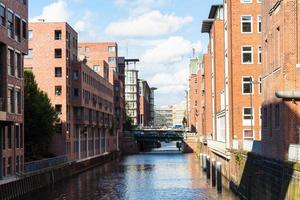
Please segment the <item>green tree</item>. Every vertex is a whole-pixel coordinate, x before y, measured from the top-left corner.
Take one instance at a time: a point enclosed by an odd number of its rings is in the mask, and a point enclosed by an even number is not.
[[[47,94],[39,89],[34,77],[33,72],[25,71],[24,76],[24,120],[25,142],[25,153],[26,159],[39,159],[49,154],[48,149],[52,138],[55,133],[55,125],[58,120],[58,116],[55,110],[52,106]]]

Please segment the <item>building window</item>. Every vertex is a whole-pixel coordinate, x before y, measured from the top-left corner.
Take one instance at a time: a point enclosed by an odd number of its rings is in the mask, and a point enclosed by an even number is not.
[[[21,54],[20,53],[16,53],[16,74],[18,78],[21,78],[22,76],[22,67]]]
[[[79,89],[78,88],[74,88],[74,96],[77,97],[79,96]]]
[[[11,149],[12,147],[12,129],[10,125],[8,126],[7,127],[7,131],[8,145],[8,149]]]
[[[109,52],[115,52],[116,51],[116,47],[114,46],[109,46],[108,49]]]
[[[7,171],[7,176],[11,176],[12,174],[12,157],[10,157],[8,158]]]
[[[259,15],[257,19],[258,27],[258,33],[261,33],[262,29],[262,17]]]
[[[16,92],[17,102],[17,113],[20,114],[21,114],[21,103],[22,101],[21,92],[19,91]]]
[[[258,64],[261,64],[262,62],[262,48],[260,45],[258,48]]]
[[[109,63],[116,62],[116,58],[114,57],[108,57],[108,61]]]
[[[33,57],[33,49],[28,49],[28,54],[23,57],[26,59],[32,59]]]
[[[86,47],[85,50],[86,53],[89,53],[90,52],[90,48],[88,47]]]
[[[55,67],[55,77],[62,77],[62,68],[60,67]]]
[[[55,49],[55,58],[62,58],[62,49]]]
[[[242,82],[243,90],[243,94],[249,94],[253,93],[252,89],[253,85],[252,81],[252,77],[243,77],[243,84]]]
[[[62,114],[62,105],[61,104],[57,104],[56,103],[55,108],[56,113],[61,114]]]
[[[8,11],[7,14],[7,22],[8,36],[13,39],[14,39],[14,14],[10,11]]]
[[[253,64],[253,48],[250,46],[242,46],[242,64]]]
[[[19,42],[21,42],[21,19],[19,17],[15,16],[15,40]]]
[[[2,26],[6,26],[6,20],[5,9],[4,5],[0,4],[0,21],[1,19],[0,23]]]
[[[275,106],[275,126],[277,129],[280,125],[280,106],[281,105],[277,104]]]
[[[259,94],[263,93],[262,92],[262,79],[263,78],[259,77]]]
[[[28,33],[27,28],[27,24],[23,19],[22,24],[22,34],[23,32],[22,36],[23,34],[23,39],[27,39],[27,35]]]
[[[100,70],[100,66],[98,65],[94,65],[93,68],[94,71],[98,73]]]
[[[33,32],[34,31],[30,30],[28,32],[28,39],[32,39],[33,37]]]
[[[0,127],[0,131],[2,139],[2,149],[5,150],[6,146],[6,138],[5,131],[5,127]]]
[[[55,86],[55,96],[61,96],[62,92],[62,86]]]
[[[253,118],[253,109],[249,107],[245,107],[244,109],[243,107],[243,125],[245,126],[249,126],[252,122],[252,126],[254,121]]]
[[[55,36],[54,34],[55,38],[54,36],[55,40],[61,40],[62,38],[62,31],[60,30],[55,30],[55,34],[54,32]]]
[[[5,157],[3,157],[2,162],[2,168],[3,172],[2,170],[3,176],[6,176],[6,161]],[[1,158],[0,157],[0,159],[1,159]]]
[[[16,171],[16,173],[19,173],[20,169],[20,161],[19,156],[16,156],[16,165],[15,163],[16,167],[15,165]]]
[[[9,63],[8,68],[9,66],[8,70],[8,74],[12,76],[15,76],[15,69],[14,64],[15,66],[15,60],[14,51],[11,49],[7,50],[9,51],[8,56]]]
[[[257,0],[257,3],[262,3],[262,0]]]
[[[250,16],[242,16],[241,19],[241,32],[244,33],[251,33],[252,31],[252,17]]]
[[[20,148],[20,128],[17,124],[17,126],[15,126],[15,144],[16,148]]]
[[[78,70],[74,70],[73,74],[73,78],[74,80],[78,80],[79,78],[79,74]]]
[[[9,104],[10,110],[9,108],[10,113],[15,113],[15,98],[13,89],[9,89],[9,98],[8,96],[9,100]]]
[[[254,139],[254,135],[252,130],[243,130],[243,138],[246,140],[253,140]]]

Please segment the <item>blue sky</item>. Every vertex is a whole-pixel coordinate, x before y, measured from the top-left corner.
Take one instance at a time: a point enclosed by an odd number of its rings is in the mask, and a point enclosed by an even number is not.
[[[208,38],[208,34],[201,34],[201,24],[202,20],[207,18],[210,7],[213,4],[221,3],[223,0],[29,0],[29,15],[31,22],[41,18],[47,21],[67,21],[79,34],[79,41],[117,41],[119,45],[119,56],[123,56],[131,58],[140,58],[141,61],[137,68],[140,72],[140,78],[147,80],[150,85],[158,88],[155,101],[157,106],[177,103],[184,100],[184,92],[187,88],[188,71],[188,67],[189,60],[192,56],[192,49],[195,48],[198,53],[205,52]]]

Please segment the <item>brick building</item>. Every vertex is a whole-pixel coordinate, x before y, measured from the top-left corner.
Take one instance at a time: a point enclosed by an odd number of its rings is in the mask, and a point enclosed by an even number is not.
[[[142,127],[151,125],[150,124],[150,103],[151,89],[148,84],[147,81],[140,79],[139,80],[139,95],[140,101],[139,106],[140,104],[139,111],[140,115],[139,120],[140,118],[139,125]]]
[[[116,148],[116,140],[113,133],[107,134],[110,132],[113,115],[113,88],[112,84],[84,64],[77,61],[77,33],[66,23],[56,23],[38,22],[29,24],[29,53],[25,60],[25,66],[27,70],[31,70],[34,74],[39,87],[48,94],[52,104],[55,108],[59,115],[61,123],[57,125],[57,132],[53,139],[51,147],[51,152],[57,155],[67,155],[69,160],[79,159],[112,150]],[[101,152],[96,142],[100,138],[104,141],[101,147],[104,148]]]
[[[115,136],[114,140],[118,140],[123,131],[123,127],[125,116],[125,69],[125,57],[118,57],[118,46],[116,42],[94,42],[86,43],[82,42],[78,44],[78,55],[80,60],[85,60],[87,65],[93,69],[94,71],[114,85],[114,109],[115,121],[114,119]]]
[[[225,99],[225,116],[226,114],[225,138],[227,148],[242,149],[248,151],[260,151],[256,141],[260,140],[261,124],[260,112],[261,108],[261,72],[262,60],[261,41],[262,37],[261,30],[261,0],[254,1],[243,0],[239,1],[224,1],[224,61]]]
[[[23,102],[23,58],[28,50],[27,24],[28,18],[28,2],[25,0],[0,0],[0,180],[4,178],[13,176],[18,173],[22,173],[24,166],[24,154],[23,113],[24,107]]]
[[[268,0],[263,1],[262,17],[264,26],[263,29],[263,65],[262,69],[263,91],[262,114],[262,131],[263,153],[266,156],[279,159],[286,159],[295,160],[299,162],[300,158],[297,154],[297,149],[299,149],[300,139],[299,135],[300,131],[299,127],[300,123],[299,115],[300,111],[299,103],[300,97],[300,82],[298,78],[300,75],[300,56],[299,58],[300,42],[299,38],[300,32],[299,27],[300,23],[299,12],[299,1],[293,0],[284,0],[282,1]]]
[[[100,74],[104,71],[105,71],[105,76],[102,77],[105,77],[108,73],[109,75],[109,80],[113,85],[114,79],[114,70],[115,72],[118,65],[117,63],[118,53],[118,46],[116,42],[102,42],[88,43],[80,42],[78,45],[78,55],[80,60],[82,60],[86,59],[87,63],[86,64],[92,68],[92,69]],[[108,69],[107,67],[105,63],[105,61],[108,65]]]

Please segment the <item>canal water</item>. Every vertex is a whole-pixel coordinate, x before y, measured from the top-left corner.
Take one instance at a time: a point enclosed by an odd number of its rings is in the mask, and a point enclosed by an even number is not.
[[[210,199],[215,200],[236,200],[237,198],[229,191],[224,188],[222,194],[220,194],[208,184],[205,175],[200,168],[199,163],[194,154],[183,154],[171,146],[174,144],[164,144],[162,148],[155,150],[151,152],[128,156],[121,159],[93,169],[89,171],[80,174],[69,179],[30,194],[21,199],[30,200],[95,200],[147,200],[192,200],[201,199],[206,200]]]

